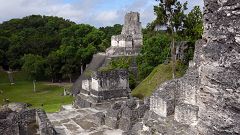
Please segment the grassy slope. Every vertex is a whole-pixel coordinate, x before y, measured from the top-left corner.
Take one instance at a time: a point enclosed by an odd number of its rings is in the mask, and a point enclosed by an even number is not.
[[[161,64],[155,68],[150,74],[147,78],[146,78],[132,91],[132,95],[140,98],[145,97],[147,97],[151,95],[152,93],[157,87],[158,86],[164,82],[172,79],[172,71],[171,64],[166,64],[168,65],[162,64]],[[178,64],[177,67],[177,71],[176,75],[177,77],[181,77],[184,74],[182,70],[183,67],[179,67],[182,65]],[[180,70],[181,68],[181,72]]]
[[[16,85],[10,85],[7,74],[3,72],[0,71],[0,90],[4,93],[0,94],[0,104],[4,104],[3,100],[4,98],[8,98],[11,102],[23,102],[32,104],[34,108],[42,108],[46,110],[48,112],[55,112],[59,110],[61,105],[64,104],[68,104],[72,102],[73,98],[69,96],[62,96],[63,92],[63,88],[58,86],[54,86],[46,85],[46,83],[40,82],[36,83],[36,87],[37,93],[33,92],[33,86],[32,81],[27,81],[26,77],[23,73],[19,72],[13,74]]]

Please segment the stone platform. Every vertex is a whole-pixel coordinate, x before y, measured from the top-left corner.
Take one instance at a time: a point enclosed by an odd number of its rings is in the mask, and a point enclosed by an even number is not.
[[[68,106],[63,106],[63,110],[59,112],[55,113],[49,113],[47,114],[49,119],[55,127],[56,131],[61,135],[121,135],[123,131],[118,129],[112,129],[108,127],[101,124],[98,119],[97,115],[103,113],[101,114],[106,114],[106,110],[102,110],[97,108],[88,108],[76,109],[71,106],[72,105],[66,105]]]

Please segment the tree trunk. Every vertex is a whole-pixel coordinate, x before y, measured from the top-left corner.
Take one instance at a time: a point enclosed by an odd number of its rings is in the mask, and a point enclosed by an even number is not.
[[[36,80],[33,80],[33,91],[36,92]]]
[[[175,52],[176,54],[175,45],[175,39],[173,35],[172,40],[172,45],[171,49],[172,55],[171,53],[172,61],[172,78],[175,79],[176,75],[176,59]]]
[[[14,82],[12,74],[12,71],[9,71],[8,74],[9,80],[12,85]]]
[[[176,55],[175,57],[176,52],[175,47],[175,38],[174,27],[171,21],[171,34],[172,40],[171,47],[171,51],[172,65],[172,78],[175,79],[176,75],[176,57],[175,59]]]
[[[83,72],[83,65],[81,65],[81,76]]]
[[[69,75],[69,82],[72,83],[72,78],[70,74]]]

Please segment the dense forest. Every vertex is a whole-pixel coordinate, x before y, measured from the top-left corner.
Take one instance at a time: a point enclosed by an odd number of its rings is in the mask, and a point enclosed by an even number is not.
[[[44,80],[47,78],[53,82],[61,80],[67,80],[71,81],[80,75],[92,58],[93,54],[104,51],[110,46],[111,36],[119,34],[122,28],[122,25],[118,24],[111,26],[96,28],[87,24],[76,24],[73,22],[57,17],[36,15],[32,15],[19,19],[13,19],[0,24],[0,66],[6,70],[21,70],[27,73],[31,79]],[[144,45],[140,54],[137,59],[139,70],[139,82],[143,79],[158,65],[163,63],[171,57],[172,48],[171,45],[173,40],[176,42],[181,41],[185,41],[189,42],[191,47],[187,52],[187,57],[185,63],[192,59],[195,41],[201,37],[203,29],[202,22],[202,13],[198,5],[187,14],[185,13],[187,9],[187,3],[182,4],[178,2],[172,3],[171,7],[173,7],[170,20],[167,9],[160,1],[159,5],[154,7],[154,11],[157,18],[143,29],[144,39]]]
[[[19,19],[13,19],[0,24],[0,65],[6,70],[22,70],[29,74],[29,77],[40,80],[46,78],[51,78],[52,82],[64,79],[72,79],[72,77],[77,77],[89,62],[94,54],[105,50],[110,44],[111,36],[117,34],[121,31],[122,25],[117,24],[112,27],[103,27],[98,29],[87,24],[76,24],[73,22],[57,17],[36,15],[32,15]]]

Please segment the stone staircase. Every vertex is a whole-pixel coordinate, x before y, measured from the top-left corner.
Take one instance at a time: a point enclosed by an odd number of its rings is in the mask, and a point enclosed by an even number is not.
[[[106,126],[99,124],[97,119],[96,116],[97,113],[105,113],[105,110],[103,110],[92,108],[76,109],[71,106],[73,105],[66,105],[68,106],[63,106],[63,110],[59,112],[55,113],[49,113],[47,114],[50,121],[51,121],[55,128],[58,134],[63,135],[121,135],[122,131],[118,129],[112,129]]]
[[[87,72],[95,71],[104,65],[107,60],[106,58],[106,54],[104,53],[97,53],[99,54],[95,54],[92,59],[92,60],[89,65],[88,65],[84,71],[75,82],[73,85],[72,92],[72,94],[77,95],[80,91],[82,87],[82,81],[87,78],[86,73],[87,75]]]

